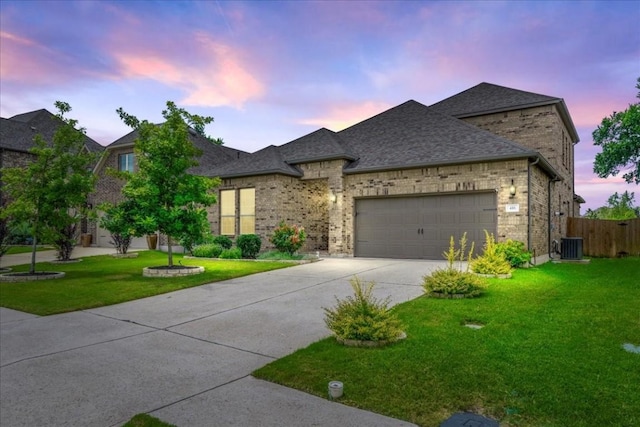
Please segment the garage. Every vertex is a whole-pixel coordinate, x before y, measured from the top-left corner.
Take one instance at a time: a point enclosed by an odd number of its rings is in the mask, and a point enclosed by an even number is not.
[[[484,242],[484,229],[495,234],[497,221],[497,208],[495,192],[384,198],[357,199],[355,205],[356,210],[355,225],[355,256],[364,257],[432,259],[437,260],[443,259],[442,254],[448,247],[452,234],[457,242],[461,235],[466,231],[469,243],[475,241],[477,254]]]

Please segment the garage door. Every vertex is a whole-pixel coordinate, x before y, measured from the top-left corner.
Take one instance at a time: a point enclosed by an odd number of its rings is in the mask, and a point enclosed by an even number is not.
[[[368,257],[399,258],[443,259],[442,254],[448,247],[450,238],[453,235],[457,243],[462,234],[467,231],[468,242],[475,241],[477,254],[484,242],[484,229],[495,234],[497,221],[496,196],[494,192],[456,195],[441,195],[414,197],[363,199],[356,200],[355,237],[355,256]]]

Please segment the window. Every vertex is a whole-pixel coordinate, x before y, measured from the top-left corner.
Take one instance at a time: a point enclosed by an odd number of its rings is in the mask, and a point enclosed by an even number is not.
[[[240,234],[255,234],[255,189],[252,188],[239,189],[240,199],[240,213],[239,211],[240,219]]]
[[[220,235],[236,235],[236,224],[239,224],[239,234],[255,234],[255,188],[245,188],[238,190],[220,190]],[[238,208],[236,211],[236,199],[238,199]]]
[[[125,171],[132,173],[133,173],[134,155],[133,153],[127,153],[123,154],[120,154],[118,160],[118,170],[122,172]]]
[[[235,235],[235,190],[220,190],[220,235]]]

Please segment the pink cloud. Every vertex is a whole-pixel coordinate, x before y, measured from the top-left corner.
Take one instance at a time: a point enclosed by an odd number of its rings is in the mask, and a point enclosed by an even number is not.
[[[48,48],[30,39],[19,36],[21,35],[2,31],[0,34],[0,41],[2,48],[0,51],[0,74],[3,80],[11,81],[20,83],[41,84],[46,84],[53,83],[64,77],[64,73],[60,69],[59,57],[52,51]]]
[[[391,108],[390,103],[369,101],[363,103],[335,106],[330,107],[324,115],[317,117],[299,120],[299,124],[311,125],[321,127],[325,127],[334,131],[339,131]]]
[[[187,94],[180,103],[192,106],[211,106],[230,105],[240,109],[246,101],[262,96],[265,90],[264,84],[255,77],[241,57],[241,53],[227,45],[213,41],[209,36],[203,33],[196,33],[191,40],[184,40],[195,52],[196,61],[163,51],[144,50],[135,48],[122,53],[115,48],[113,54],[120,67],[120,78],[135,79],[143,78],[151,79],[182,90]]]

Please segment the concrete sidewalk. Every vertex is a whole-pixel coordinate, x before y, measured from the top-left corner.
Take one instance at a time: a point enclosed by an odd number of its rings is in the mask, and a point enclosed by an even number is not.
[[[376,297],[391,296],[394,304],[422,295],[421,276],[443,263],[429,261],[357,259],[326,259],[318,262],[202,286],[121,304],[78,312],[42,317],[0,308],[0,426],[119,426],[138,413],[145,412],[178,426],[407,426],[412,424],[357,409],[250,377],[251,371],[328,335],[323,319],[322,307],[334,305],[334,296],[344,297],[352,292],[348,282],[353,275],[377,282]]]

